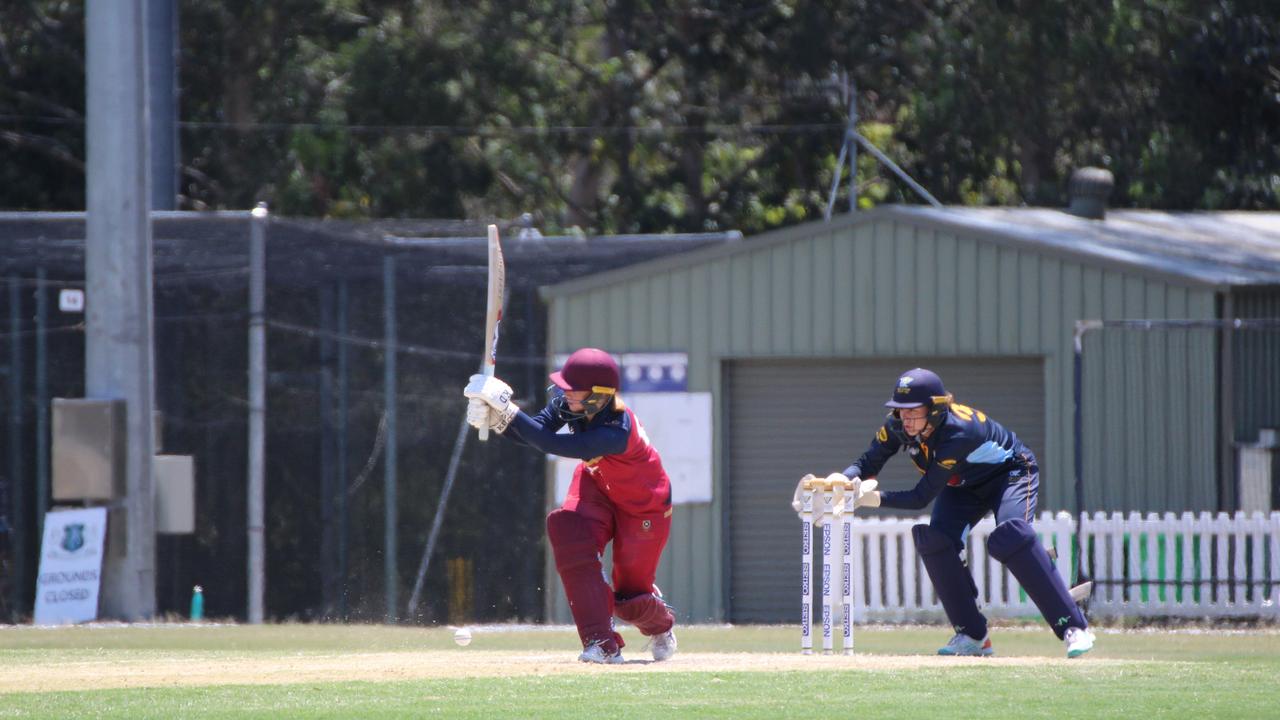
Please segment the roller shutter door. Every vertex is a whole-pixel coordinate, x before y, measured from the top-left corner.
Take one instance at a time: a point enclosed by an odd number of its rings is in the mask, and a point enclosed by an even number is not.
[[[729,530],[729,615],[732,622],[794,623],[799,621],[799,521],[789,505],[796,482],[806,472],[821,474],[843,469],[864,451],[885,413],[883,407],[901,371],[923,364],[938,373],[958,401],[976,407],[1014,431],[1037,455],[1044,455],[1044,417],[1043,358],[973,358],[941,360],[748,360],[727,362]],[[920,476],[904,455],[892,457],[879,478],[887,489],[910,489]]]

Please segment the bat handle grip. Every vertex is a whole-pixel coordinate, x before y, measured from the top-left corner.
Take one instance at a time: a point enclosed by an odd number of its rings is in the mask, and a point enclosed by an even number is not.
[[[488,362],[484,362],[482,368],[482,373],[487,377],[493,377],[495,373],[494,366]],[[489,428],[488,425],[478,428],[478,439],[483,442],[488,440],[489,434]]]

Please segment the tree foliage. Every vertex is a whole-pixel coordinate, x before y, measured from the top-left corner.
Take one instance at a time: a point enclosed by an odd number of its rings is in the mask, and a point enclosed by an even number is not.
[[[78,209],[84,207],[84,112],[85,104],[83,10],[75,3],[20,2],[0,4],[0,119],[0,207],[8,209]]]
[[[1164,208],[1276,208],[1280,200],[1280,4],[1241,0],[1156,0],[1066,4],[1010,0],[747,0],[610,0],[534,0],[520,4],[439,0],[184,0],[180,3],[182,207],[245,208],[262,199],[284,214],[348,217],[511,217],[529,211],[550,231],[578,226],[589,232],[701,231],[734,228],[752,232],[819,217],[826,203],[848,111],[842,72],[856,85],[861,133],[875,140],[939,199],[949,203],[1061,205],[1070,170],[1087,163],[1109,167],[1117,175],[1116,205]],[[75,209],[84,206],[83,10],[79,3],[29,0],[0,8],[0,181],[0,208]],[[859,160],[860,205],[917,200],[864,154]]]

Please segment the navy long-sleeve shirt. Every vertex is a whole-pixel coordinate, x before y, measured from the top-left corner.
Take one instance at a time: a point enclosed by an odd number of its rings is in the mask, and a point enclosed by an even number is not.
[[[886,461],[900,450],[905,449],[922,477],[913,489],[904,491],[882,491],[880,506],[903,509],[923,509],[947,486],[960,487],[980,485],[1015,471],[1021,471],[1036,463],[1035,455],[1012,432],[980,411],[957,403],[952,403],[943,421],[926,440],[902,442],[891,430],[892,417],[874,435],[869,447],[858,460],[844,471],[847,476],[874,477],[879,473]]]
[[[546,453],[583,460],[577,468],[566,499],[566,507],[576,504],[581,495],[580,483],[593,483],[620,511],[641,517],[652,512],[670,516],[672,500],[671,485],[660,458],[633,412],[617,401],[587,420],[569,421],[572,434],[559,434],[555,432],[566,424],[551,405],[534,416],[518,413],[503,435]]]
[[[611,408],[600,411],[589,420],[570,421],[571,434],[557,433],[566,423],[550,404],[532,417],[522,411],[517,412],[504,436],[548,454],[583,460],[622,453],[626,449],[631,430],[631,416],[623,410]]]

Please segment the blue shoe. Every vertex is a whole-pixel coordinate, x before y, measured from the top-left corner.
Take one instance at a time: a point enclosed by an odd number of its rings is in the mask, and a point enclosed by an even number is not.
[[[1066,631],[1063,637],[1067,652],[1067,658],[1074,658],[1089,652],[1093,647],[1095,640],[1095,635],[1086,629],[1074,627],[1069,627]]]
[[[945,646],[936,651],[938,655],[949,656],[990,656],[995,654],[989,637],[977,640],[963,633],[957,633]]]

